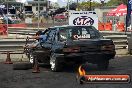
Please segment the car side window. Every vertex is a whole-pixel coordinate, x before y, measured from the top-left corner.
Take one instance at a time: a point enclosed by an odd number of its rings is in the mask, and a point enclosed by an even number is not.
[[[89,32],[90,31],[85,28],[82,28],[82,35],[86,35],[86,36],[90,34]]]
[[[61,41],[65,41],[67,38],[67,31],[63,29],[64,30],[60,30],[59,33],[59,40]]]
[[[55,30],[52,29],[52,31],[51,29],[47,35],[47,42],[51,42],[50,43],[54,41],[55,34]]]
[[[99,32],[98,34],[97,31],[96,31],[91,28],[89,28],[89,30],[91,38],[99,38],[100,34],[99,36]]]

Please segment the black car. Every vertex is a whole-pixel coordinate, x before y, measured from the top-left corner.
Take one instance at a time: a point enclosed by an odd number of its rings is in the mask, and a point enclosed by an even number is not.
[[[132,56],[132,33],[131,31],[131,35],[129,39],[128,40],[128,50],[129,54],[131,54]]]
[[[43,63],[47,63],[51,65],[51,70],[54,71],[60,71],[64,65],[64,64],[72,62],[79,64],[87,62],[95,64],[97,64],[100,70],[106,70],[108,67],[110,58],[111,59],[113,59],[116,53],[115,50],[115,46],[112,40],[108,39],[104,39],[103,37],[95,27],[91,26],[72,26],[66,25],[68,26],[61,26],[53,27],[46,29],[49,30],[45,32],[47,35],[47,39],[46,41],[41,43],[38,47],[30,49],[27,49],[28,54],[27,55],[29,56],[30,60],[35,61],[32,59],[37,58],[38,61]]]

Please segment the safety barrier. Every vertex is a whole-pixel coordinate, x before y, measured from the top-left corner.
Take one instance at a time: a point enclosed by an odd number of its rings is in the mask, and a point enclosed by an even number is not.
[[[127,37],[129,36],[125,35],[108,35],[103,37],[107,39],[112,39],[116,47],[116,49],[122,48],[126,48],[128,44],[127,43]]]
[[[102,35],[106,38],[111,39],[116,42],[114,43],[117,45],[123,46],[127,46],[127,37],[129,37],[131,33],[132,32],[119,32],[115,31],[117,32],[113,31],[100,31]],[[11,38],[7,39],[1,39],[0,42],[0,49],[3,50],[7,49],[10,50],[19,49],[23,49],[23,47],[26,41],[26,37],[22,38],[18,38],[12,39]],[[9,29],[9,32],[14,33],[13,36],[14,34],[18,34],[18,36],[25,35],[23,36],[28,35],[29,37],[29,33],[33,34],[38,30],[36,29],[30,30],[32,29],[28,30],[27,29],[25,30],[21,29],[21,30],[18,30],[17,29],[15,30],[14,31],[11,29]],[[34,41],[32,40],[30,41],[28,42],[31,43]],[[16,30],[18,31],[16,32],[18,33],[15,33]],[[20,35],[19,32],[19,31],[20,31]]]
[[[7,26],[12,27],[18,27],[16,28],[20,27],[23,27],[24,28],[28,26],[24,23],[20,23],[18,24],[10,24]]]
[[[1,39],[0,44],[0,49],[3,50],[10,50],[10,51],[18,49],[18,50],[22,50],[24,45],[25,45],[25,41],[21,40],[23,39],[19,40],[21,39],[16,39],[16,41],[12,41],[12,39],[8,39],[8,41],[3,41],[5,40],[2,41]],[[116,45],[116,48],[126,48],[127,46],[127,35],[109,35],[111,34],[107,35],[107,37],[105,34],[104,38],[108,39],[112,39],[113,40],[115,45]],[[30,44],[34,41],[29,41],[28,44]],[[17,41],[18,40],[20,41]]]
[[[23,50],[23,46],[25,45],[26,41],[26,39],[1,39],[0,42],[0,50],[4,51],[2,50],[8,50],[12,51],[17,50]],[[31,39],[33,40],[30,40],[29,39],[28,44],[30,44],[35,40]]]
[[[0,35],[7,35],[7,25],[5,24],[0,24]]]
[[[0,24],[0,36],[3,35],[7,35],[7,30],[8,32],[7,28],[7,24]],[[8,27],[16,27],[16,28],[20,27],[24,28],[28,26],[24,23],[20,23],[22,24],[8,24]]]

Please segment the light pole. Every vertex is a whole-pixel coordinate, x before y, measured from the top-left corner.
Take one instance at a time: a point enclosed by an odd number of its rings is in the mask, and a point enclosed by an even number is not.
[[[105,0],[100,0],[101,3],[100,7],[101,9],[102,8],[102,21],[104,22],[105,18],[106,18],[103,13],[103,8],[102,7],[104,6],[104,4]]]
[[[79,3],[78,2],[80,1],[77,0],[77,10],[79,10]]]
[[[39,29],[39,21],[40,17],[39,19],[40,14],[39,16],[40,7],[39,0],[38,1],[38,31]]]
[[[91,1],[93,0],[90,0],[90,11],[92,10],[91,6],[92,8],[92,4]]]
[[[69,5],[69,0],[67,0],[67,9],[69,13],[69,8],[70,10]]]
[[[7,15],[5,16],[7,24],[6,23],[7,27],[7,35],[8,33],[8,25],[9,27],[8,22],[9,24],[8,19],[8,9],[9,7],[8,2],[10,1],[6,0],[7,10]]]

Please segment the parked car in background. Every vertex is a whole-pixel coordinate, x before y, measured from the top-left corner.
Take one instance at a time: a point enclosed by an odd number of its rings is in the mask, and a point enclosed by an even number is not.
[[[3,24],[7,24],[7,20],[8,22],[8,24],[16,24],[21,22],[21,19],[18,17],[16,16],[18,15],[10,14],[8,16],[4,15],[3,17],[1,14],[0,18],[3,22]]]
[[[41,12],[39,15],[44,17],[48,17],[48,12],[44,11],[45,12]]]
[[[16,24],[21,22],[21,20],[17,15],[13,14],[9,14],[8,17],[12,22],[12,24]]]
[[[66,21],[66,17],[67,18],[65,15],[61,14],[57,14],[54,16],[54,20],[57,21]]]

